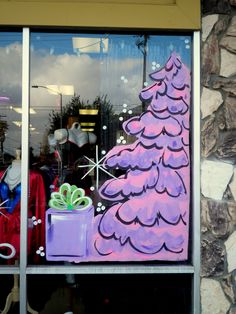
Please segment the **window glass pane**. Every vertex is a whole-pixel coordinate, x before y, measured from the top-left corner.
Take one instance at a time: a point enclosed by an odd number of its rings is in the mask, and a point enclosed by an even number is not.
[[[72,298],[72,293],[70,296],[70,289],[71,288],[67,287],[65,275],[28,275],[27,278],[27,297],[28,303],[31,308],[38,313],[49,313],[47,314],[65,313],[69,307],[70,303],[70,298]]]
[[[88,34],[44,33],[36,32],[31,35],[31,66],[30,165],[30,200],[29,215],[32,219],[32,234],[29,235],[30,263],[80,262],[157,261],[179,261],[183,262],[188,261],[190,185],[189,125],[191,78],[191,37],[187,35],[160,35]]]
[[[75,313],[91,314],[95,313],[102,314],[135,313],[139,314],[144,313],[151,314],[155,312],[165,314],[175,313],[188,314],[192,311],[190,310],[191,300],[191,276],[187,275],[155,275],[75,275],[59,276],[55,275],[35,276],[28,276],[28,301],[31,307],[42,314],[49,314],[65,313],[71,311]],[[74,283],[70,280],[74,277]]]
[[[18,302],[12,302],[11,293],[12,288],[15,286],[16,289],[18,289],[18,282],[19,276],[17,275],[7,274],[9,275],[2,275],[1,273],[0,278],[0,311],[4,313],[12,313],[14,312],[9,312],[10,308],[15,310],[17,311],[13,313],[15,313],[19,312],[19,306]]]
[[[22,41],[21,33],[15,32],[0,32],[0,180],[0,264],[13,264],[19,259],[20,241],[20,229],[19,225],[20,217],[21,173],[20,171],[21,145],[21,93]]]

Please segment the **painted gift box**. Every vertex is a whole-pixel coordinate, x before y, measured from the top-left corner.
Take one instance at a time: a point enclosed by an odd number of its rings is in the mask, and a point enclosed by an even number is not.
[[[92,200],[86,196],[84,190],[65,183],[60,187],[59,192],[52,192],[49,204],[50,208],[46,212],[46,259],[49,261],[65,261],[74,262],[82,260],[88,255],[91,242],[92,221],[94,216],[94,208],[92,205]]]

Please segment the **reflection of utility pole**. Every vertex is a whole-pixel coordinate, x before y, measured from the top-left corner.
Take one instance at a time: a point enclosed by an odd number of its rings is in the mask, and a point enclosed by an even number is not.
[[[147,47],[148,35],[145,34],[141,36],[136,40],[136,44],[139,50],[142,52],[143,56],[143,73],[142,84],[142,88],[146,87],[145,86],[146,79],[146,75],[147,57]],[[146,110],[145,109],[145,104],[146,103],[142,102],[142,111]]]
[[[48,91],[53,93],[59,95],[59,99],[60,113],[60,128],[62,129],[63,126],[62,119],[63,121],[62,116],[62,93],[57,90],[53,89],[43,85],[33,85],[32,88],[43,88],[48,90]]]

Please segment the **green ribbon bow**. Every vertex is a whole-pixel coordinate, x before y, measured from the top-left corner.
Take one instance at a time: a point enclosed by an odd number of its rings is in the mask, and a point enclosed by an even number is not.
[[[51,193],[51,198],[49,202],[49,206],[52,208],[62,210],[84,210],[88,208],[88,207],[92,205],[92,201],[90,197],[85,196],[85,192],[82,188],[78,188],[78,187],[74,185],[70,185],[69,183],[65,183],[60,186],[59,192],[55,192]]]

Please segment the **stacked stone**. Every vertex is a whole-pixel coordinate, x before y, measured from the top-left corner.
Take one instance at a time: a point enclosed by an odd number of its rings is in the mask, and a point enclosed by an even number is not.
[[[202,62],[201,77],[202,81],[201,102],[201,142],[202,146],[201,183],[201,230],[202,234],[201,263],[201,298],[202,314],[236,314],[236,0],[205,0],[202,4]]]

